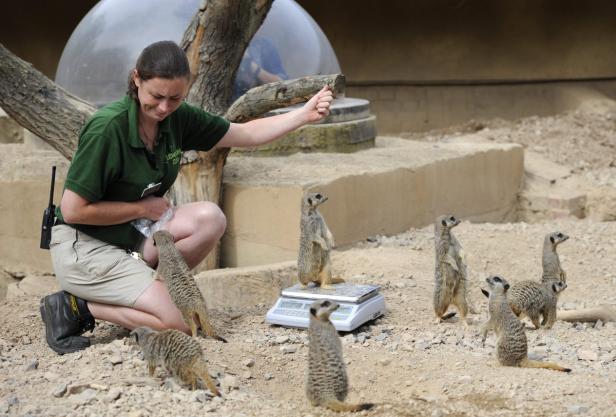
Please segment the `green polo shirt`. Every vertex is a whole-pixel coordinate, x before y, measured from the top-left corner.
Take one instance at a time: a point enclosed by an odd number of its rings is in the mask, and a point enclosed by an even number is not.
[[[210,114],[186,103],[182,103],[178,109],[159,124],[159,136],[153,154],[147,150],[138,133],[138,104],[133,98],[125,97],[100,109],[87,121],[80,133],[78,146],[69,168],[65,186],[90,202],[107,201],[121,201],[130,202],[139,200],[149,185],[161,183],[160,188],[150,195],[161,196],[171,187],[179,172],[182,150],[210,150],[226,133],[230,124],[224,118]],[[99,226],[76,224],[72,226],[98,239],[126,249],[134,249],[140,243],[142,236],[129,222],[117,225]],[[63,219],[59,207],[56,213],[59,218]]]

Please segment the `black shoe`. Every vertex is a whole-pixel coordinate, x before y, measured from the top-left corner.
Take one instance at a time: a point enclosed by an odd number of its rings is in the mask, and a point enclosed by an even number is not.
[[[92,330],[95,324],[94,319],[87,308],[86,301],[64,291],[61,291],[42,298],[40,304],[40,309],[41,317],[45,325],[46,340],[51,349],[60,354],[69,353],[84,349],[90,346],[90,342],[89,338],[81,336],[85,331]]]

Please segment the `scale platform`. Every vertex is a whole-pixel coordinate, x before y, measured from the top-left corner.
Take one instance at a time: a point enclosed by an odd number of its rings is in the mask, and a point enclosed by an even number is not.
[[[340,304],[339,308],[331,314],[330,319],[337,331],[351,331],[368,321],[372,320],[384,314],[385,310],[385,299],[378,291],[381,287],[374,285],[360,285],[348,283],[333,284],[331,289],[324,289],[311,283],[306,289],[297,284],[281,291],[281,295],[274,305],[268,312],[266,316],[266,322],[287,327],[307,328],[309,324],[309,307],[315,300],[326,299],[334,301]]]

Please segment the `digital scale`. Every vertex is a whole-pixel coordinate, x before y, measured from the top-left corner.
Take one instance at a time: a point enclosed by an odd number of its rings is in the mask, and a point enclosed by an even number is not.
[[[331,314],[330,319],[337,331],[351,331],[368,321],[375,319],[385,313],[385,299],[378,291],[381,287],[374,285],[361,285],[346,283],[333,284],[331,289],[323,289],[313,283],[303,289],[299,283],[291,287],[282,290],[281,295],[266,316],[266,322],[289,327],[305,328],[309,327],[309,307],[316,300],[325,299],[337,302],[341,306]]]

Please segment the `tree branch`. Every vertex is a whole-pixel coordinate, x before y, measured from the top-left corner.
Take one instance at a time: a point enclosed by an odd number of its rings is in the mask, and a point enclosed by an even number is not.
[[[330,85],[335,97],[344,95],[345,87],[345,77],[341,74],[335,74],[331,75],[326,75],[312,76],[290,80],[280,81],[259,86],[251,89],[235,101],[227,111],[224,117],[234,122],[243,122],[257,118],[271,110],[303,102],[308,100],[326,84]]]
[[[71,159],[77,144],[78,133],[87,119],[95,112],[96,108],[91,104],[70,93],[49,79],[30,64],[20,59],[0,44],[0,107],[22,126],[43,139],[67,158]]]

